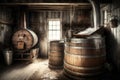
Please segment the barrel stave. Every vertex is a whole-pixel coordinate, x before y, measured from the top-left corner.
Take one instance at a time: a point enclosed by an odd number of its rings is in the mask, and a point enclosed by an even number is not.
[[[87,76],[96,75],[102,73],[106,58],[105,55],[106,55],[105,48],[104,38],[94,38],[96,37],[87,39],[79,38],[73,38],[70,40],[66,40],[65,45],[65,49],[64,53],[65,51],[64,64],[64,73],[69,76],[71,75],[74,76]]]
[[[54,40],[56,41],[52,41],[50,42],[50,46],[49,59],[49,67],[53,69],[59,68],[63,68],[63,64],[64,54],[64,43],[60,43],[60,41],[58,41]]]

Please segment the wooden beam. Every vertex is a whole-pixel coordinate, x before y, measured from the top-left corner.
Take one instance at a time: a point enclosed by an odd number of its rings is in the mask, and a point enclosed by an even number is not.
[[[51,10],[55,9],[59,10],[57,9],[62,10],[71,9],[71,6],[28,6],[28,9],[38,10],[42,9],[40,10],[45,9],[50,9]],[[76,9],[91,9],[93,7],[90,5],[88,6],[75,6]]]
[[[71,5],[76,6],[82,5],[80,6],[84,5],[82,6],[88,5],[92,5],[89,3],[0,3],[0,6],[20,6],[24,5],[31,6],[44,5],[52,5],[50,6],[56,5],[67,6]]]

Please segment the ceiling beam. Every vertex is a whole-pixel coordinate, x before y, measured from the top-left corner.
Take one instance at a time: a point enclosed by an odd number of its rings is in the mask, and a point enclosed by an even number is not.
[[[58,9],[56,10],[60,9],[58,10],[64,10],[71,9],[71,6],[28,6],[29,9],[37,10],[37,9],[41,10],[39,9]],[[76,6],[73,8],[78,9],[91,9],[93,7],[91,6]]]
[[[85,6],[90,5],[92,4],[88,3],[0,3],[0,6],[20,6],[24,5],[29,6],[35,6],[39,5],[37,6],[42,5],[47,5],[51,6],[56,5],[67,6],[71,5],[76,6],[82,5],[80,6],[84,5],[83,6],[87,5]]]

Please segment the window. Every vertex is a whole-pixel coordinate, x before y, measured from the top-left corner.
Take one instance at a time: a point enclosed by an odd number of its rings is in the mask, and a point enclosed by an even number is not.
[[[60,23],[60,19],[50,19],[52,20],[48,20],[48,37],[49,41],[54,40],[60,40],[61,33],[60,35],[61,30]]]

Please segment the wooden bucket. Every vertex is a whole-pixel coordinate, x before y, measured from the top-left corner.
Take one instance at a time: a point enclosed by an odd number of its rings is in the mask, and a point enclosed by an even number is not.
[[[65,49],[64,64],[64,71],[65,75],[72,77],[71,76],[77,77],[82,76],[91,76],[100,74],[103,70],[104,65],[105,61],[105,47],[104,38],[98,37],[94,37],[86,39],[82,38],[73,38],[65,42]]]
[[[55,40],[57,41],[52,41],[50,42],[50,46],[49,59],[49,67],[53,69],[63,68],[63,63],[64,59],[63,61],[64,57],[64,43],[60,41]]]

